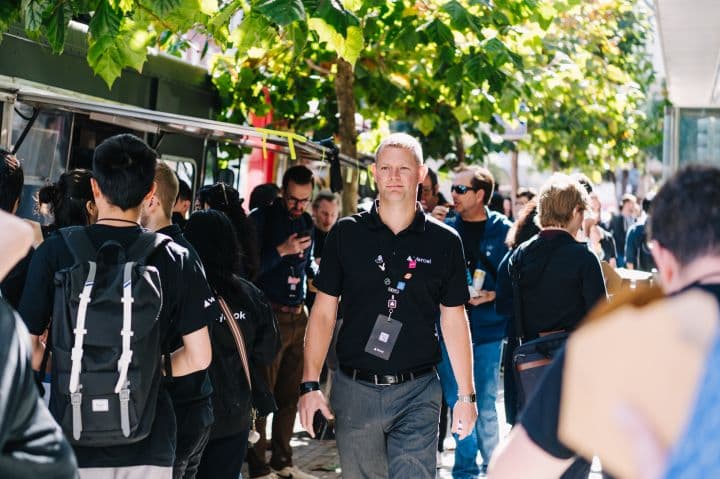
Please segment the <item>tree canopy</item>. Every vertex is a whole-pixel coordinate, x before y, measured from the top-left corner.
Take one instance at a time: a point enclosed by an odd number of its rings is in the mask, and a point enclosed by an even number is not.
[[[111,86],[126,66],[140,70],[151,46],[173,53],[189,48],[212,52],[211,44],[220,48],[211,60],[211,75],[223,103],[222,120],[245,123],[250,113],[262,114],[273,108],[274,126],[321,138],[338,134],[347,154],[372,150],[382,133],[393,127],[418,134],[428,155],[438,158],[450,153],[467,162],[482,161],[487,151],[515,148],[499,136],[503,124],[526,121],[529,135],[519,144],[545,166],[597,168],[632,159],[659,136],[647,131],[658,125],[644,120],[643,105],[654,74],[644,46],[650,34],[645,3],[616,0],[419,0],[414,2],[381,0],[6,0],[0,4],[0,31],[20,21],[31,38],[45,38],[56,54],[62,52],[68,22],[73,18],[88,22],[88,65]],[[186,33],[193,31],[203,44],[193,44]],[[355,126],[356,112],[364,124]]]

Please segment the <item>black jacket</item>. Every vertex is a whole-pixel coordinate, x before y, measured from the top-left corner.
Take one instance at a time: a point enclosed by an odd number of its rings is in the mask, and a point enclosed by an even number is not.
[[[251,410],[253,405],[263,417],[276,409],[274,400],[261,368],[272,363],[280,347],[280,338],[276,319],[267,300],[261,291],[251,283],[239,278],[235,294],[224,298],[239,324],[243,334],[249,359],[252,382],[252,395],[248,387],[244,370],[232,335],[224,317],[219,318],[212,327],[211,335],[213,351],[213,358],[209,371],[214,390],[213,399],[213,408],[215,419],[210,439],[219,438],[237,434],[250,428],[251,422]]]
[[[0,370],[0,443],[0,477],[74,478],[76,474],[76,461],[71,448],[43,402],[39,397],[30,363],[30,345],[28,333],[21,319],[4,301],[0,299],[0,362],[3,366]]]
[[[607,296],[601,268],[597,257],[588,249],[586,244],[577,242],[568,232],[557,230],[543,231],[516,249],[509,261],[509,270],[511,279],[519,267],[519,288],[525,341],[537,338],[540,332],[563,330],[570,331],[575,329],[580,321],[597,302]],[[511,325],[512,336],[517,335],[517,328]],[[498,311],[502,314],[513,315],[514,311]],[[513,301],[519,300],[514,296]]]

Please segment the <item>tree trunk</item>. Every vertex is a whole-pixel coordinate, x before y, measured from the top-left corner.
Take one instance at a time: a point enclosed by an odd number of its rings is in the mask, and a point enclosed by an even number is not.
[[[335,88],[339,114],[339,125],[340,149],[342,153],[352,158],[357,158],[356,131],[355,117],[356,105],[353,87],[354,81],[354,73],[351,65],[340,57],[337,62],[337,71],[335,79]],[[344,215],[354,214],[357,210],[358,198],[359,171],[353,171],[353,180],[350,184],[345,181],[342,194],[342,209]]]
[[[514,207],[519,187],[519,152],[517,148],[517,142],[515,148],[511,153],[511,171],[510,175],[511,189],[511,203],[513,206],[514,216],[517,217],[518,211]]]
[[[457,159],[459,164],[465,164],[466,157],[465,153],[465,149],[463,139],[463,135],[462,126],[460,126],[459,131],[455,139],[455,146]]]

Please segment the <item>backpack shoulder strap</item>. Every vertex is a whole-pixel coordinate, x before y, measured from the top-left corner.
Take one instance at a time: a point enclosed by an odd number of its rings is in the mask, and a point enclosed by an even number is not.
[[[522,263],[522,258],[524,251],[523,247],[518,247],[517,251],[512,255],[508,267],[511,279],[513,294],[513,303],[514,313],[513,321],[516,335],[519,339],[520,344],[524,341],[525,335],[523,323],[524,324],[522,301],[519,282],[520,282]]]
[[[97,249],[92,242],[87,232],[86,227],[80,226],[73,226],[60,229],[59,231],[74,259],[76,264],[82,263],[88,261],[95,260],[97,253]]]
[[[145,231],[143,231],[134,243],[130,247],[127,252],[126,257],[128,262],[135,262],[143,265],[151,255],[159,248],[172,241],[172,239],[166,235]]]

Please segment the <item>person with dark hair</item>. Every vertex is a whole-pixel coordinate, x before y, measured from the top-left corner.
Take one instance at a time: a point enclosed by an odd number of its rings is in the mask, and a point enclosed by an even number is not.
[[[242,262],[245,277],[252,281],[256,280],[260,271],[260,250],[257,240],[254,221],[250,220],[242,206],[243,200],[236,189],[223,183],[218,183],[206,188],[198,197],[205,209],[210,208],[224,212],[231,219],[241,246]]]
[[[18,159],[4,149],[0,149],[0,209],[14,215],[17,212],[24,183],[24,176],[22,167]],[[18,308],[20,299],[26,280],[26,276],[34,250],[30,248],[26,255],[16,263],[0,283],[0,293],[13,308]]]
[[[213,412],[210,398],[213,390],[207,368],[182,377],[173,378],[166,386],[173,404],[177,427],[177,440],[173,472],[173,479],[193,479],[196,475],[204,449],[210,434],[210,428],[213,422]],[[197,254],[191,245],[185,238],[179,225],[172,223],[171,218],[173,208],[179,187],[176,175],[166,163],[158,162],[156,167],[155,180],[156,189],[154,194],[144,202],[140,218],[141,225],[151,231],[168,236],[177,244],[187,249],[189,261],[196,264],[198,268],[202,269],[202,264]],[[172,351],[176,350],[183,345],[180,331],[172,330],[168,339],[166,349]],[[205,316],[205,326],[211,327],[214,317]]]
[[[420,201],[426,213],[433,213],[437,206],[447,206],[449,203],[444,196],[439,190],[438,176],[436,172],[430,168],[428,168],[428,173],[422,183]]]
[[[192,190],[189,184],[183,180],[177,179],[179,187],[176,199],[175,200],[172,211],[172,222],[179,225],[183,230],[187,221],[188,212],[191,210],[193,197]]]
[[[280,194],[280,188],[274,183],[265,183],[257,186],[253,189],[250,195],[249,208],[251,212],[256,209],[262,207],[272,204]]]
[[[53,223],[43,228],[44,237],[58,229],[70,226],[82,226],[93,224],[97,218],[97,209],[95,205],[90,180],[92,176],[90,170],[80,169],[75,169],[62,174],[56,183],[41,188],[38,193],[38,209],[42,209],[43,205],[47,205],[48,211],[53,216]]]
[[[637,269],[643,271],[650,272],[657,267],[649,248],[647,237],[647,225],[650,220],[650,212],[652,204],[652,195],[648,195],[642,201],[642,208],[646,216],[643,221],[639,221],[628,230],[626,241],[626,269]]]
[[[265,458],[267,443],[265,436],[265,419],[257,421],[260,439],[248,453],[248,463],[251,478],[270,477],[273,472],[279,476],[300,479],[315,478],[293,466],[290,442],[296,415],[299,394],[297,386],[300,382],[302,374],[304,333],[309,313],[305,304],[307,290],[306,285],[307,269],[313,265],[312,253],[314,224],[311,216],[305,210],[312,200],[314,181],[312,171],[303,165],[290,167],[283,175],[281,197],[275,199],[271,205],[256,209],[250,215],[257,228],[258,241],[261,246],[261,270],[256,283],[270,301],[278,320],[282,344],[276,359],[266,370],[269,385],[273,390],[279,410],[273,416],[271,451],[272,455],[269,465]]]
[[[33,347],[33,369],[40,370],[45,348],[40,338],[48,328],[52,316],[53,335],[51,345],[53,354],[50,410],[73,442],[81,479],[120,477],[131,479],[168,479],[172,476],[176,439],[176,425],[171,403],[161,375],[172,378],[185,376],[207,368],[211,359],[211,348],[205,318],[219,313],[200,266],[190,261],[188,251],[164,236],[144,231],[139,224],[143,203],[149,202],[156,193],[155,179],[156,153],[137,137],[126,134],[108,138],[94,152],[91,186],[99,217],[94,225],[62,230],[42,243],[33,257],[19,310],[30,331]],[[81,311],[68,307],[65,299],[73,289],[65,282],[55,283],[56,273],[78,271],[82,278]],[[112,272],[123,271],[132,279],[139,271],[132,272],[124,258],[135,258],[142,267],[144,281],[110,282]],[[182,347],[171,352],[164,348],[173,333],[182,337]],[[117,387],[118,371],[136,379]],[[109,289],[119,283],[129,300]],[[88,279],[98,271],[98,281],[85,281],[85,271],[79,268],[89,268]],[[127,415],[124,404],[139,408],[136,415]],[[135,428],[147,436],[134,437],[129,423],[136,424]],[[157,341],[145,341],[154,329]],[[105,442],[94,438],[117,434]],[[133,300],[136,293],[142,301]]]
[[[451,192],[457,214],[455,218],[448,220],[447,224],[457,231],[462,240],[468,274],[472,278],[485,278],[481,280],[473,280],[473,293],[465,306],[469,317],[472,336],[473,372],[475,386],[478,393],[478,418],[473,431],[467,438],[457,443],[453,473],[453,477],[474,477],[486,471],[491,455],[499,440],[499,427],[495,404],[498,388],[502,343],[506,334],[506,318],[496,313],[495,306],[498,267],[507,250],[505,240],[511,224],[503,214],[492,210],[487,203],[492,197],[495,185],[493,175],[484,167],[472,167],[458,172],[453,181]],[[458,396],[458,391],[445,345],[441,343],[443,347],[443,359],[438,368],[444,395],[449,407],[453,408]],[[482,464],[478,464],[478,452],[482,457]]]
[[[541,231],[535,221],[537,214],[537,200],[534,195],[518,213],[517,218],[509,230],[505,242],[509,250],[498,266],[498,285],[496,289],[496,310],[512,310],[512,285],[508,270],[508,262],[514,250],[522,244],[530,240]],[[503,368],[505,372],[503,376],[504,388],[504,402],[506,421],[511,425],[515,424],[518,411],[517,404],[518,398],[514,375],[513,374],[512,353],[519,344],[515,330],[513,318],[509,317],[507,321],[507,342],[503,350]]]
[[[505,199],[501,193],[497,191],[494,191],[491,196],[489,202],[488,200],[487,206],[490,211],[496,212],[505,215],[505,210],[504,199]]]
[[[4,149],[0,149],[0,208],[14,215],[19,206],[21,194],[24,184],[24,176],[22,166],[16,157]]]
[[[652,214],[647,223],[652,255],[657,265],[664,293],[672,295],[691,290],[702,290],[720,300],[720,210],[716,206],[720,201],[720,168],[709,166],[692,165],[683,168],[665,182],[653,199]],[[632,408],[617,415],[619,404],[607,404],[614,409],[610,415],[617,418],[617,424],[607,424],[613,428],[620,428],[632,434],[632,449],[638,477],[686,478],[697,479],[714,476],[720,466],[717,455],[707,454],[709,444],[717,444],[718,432],[714,418],[718,417],[717,391],[720,387],[720,369],[716,368],[720,355],[720,348],[716,337],[708,357],[708,363],[681,433],[675,443],[667,445]],[[532,473],[533,477],[541,479],[557,478],[568,468],[577,453],[564,445],[558,436],[559,416],[558,401],[563,396],[565,356],[560,354],[548,370],[524,413],[520,426],[516,426],[491,464],[491,478],[511,479]],[[636,341],[646,341],[648,335],[644,332]],[[644,358],[650,365],[655,363],[654,358]],[[655,471],[655,475],[642,476],[649,471]]]
[[[230,220],[225,214],[216,210],[196,211],[189,219],[185,232],[187,239],[196,249],[205,267],[209,283],[219,301],[224,301],[239,326],[248,362],[248,372],[244,370],[228,319],[223,315],[216,318],[212,329],[213,359],[209,370],[213,386],[213,408],[216,419],[211,431],[210,441],[205,448],[198,472],[198,479],[235,479],[239,476],[247,448],[249,434],[254,425],[253,408],[258,409],[258,414],[265,415],[273,411],[272,395],[262,374],[262,368],[272,363],[280,344],[276,321],[269,304],[260,290],[242,277],[241,251]],[[250,374],[252,386],[247,383],[246,373]]]
[[[609,230],[612,234],[614,239],[617,253],[617,267],[625,267],[625,248],[627,233],[632,225],[636,222],[637,201],[635,196],[631,194],[624,194],[621,200],[620,209],[620,213],[612,216],[609,223]]]

